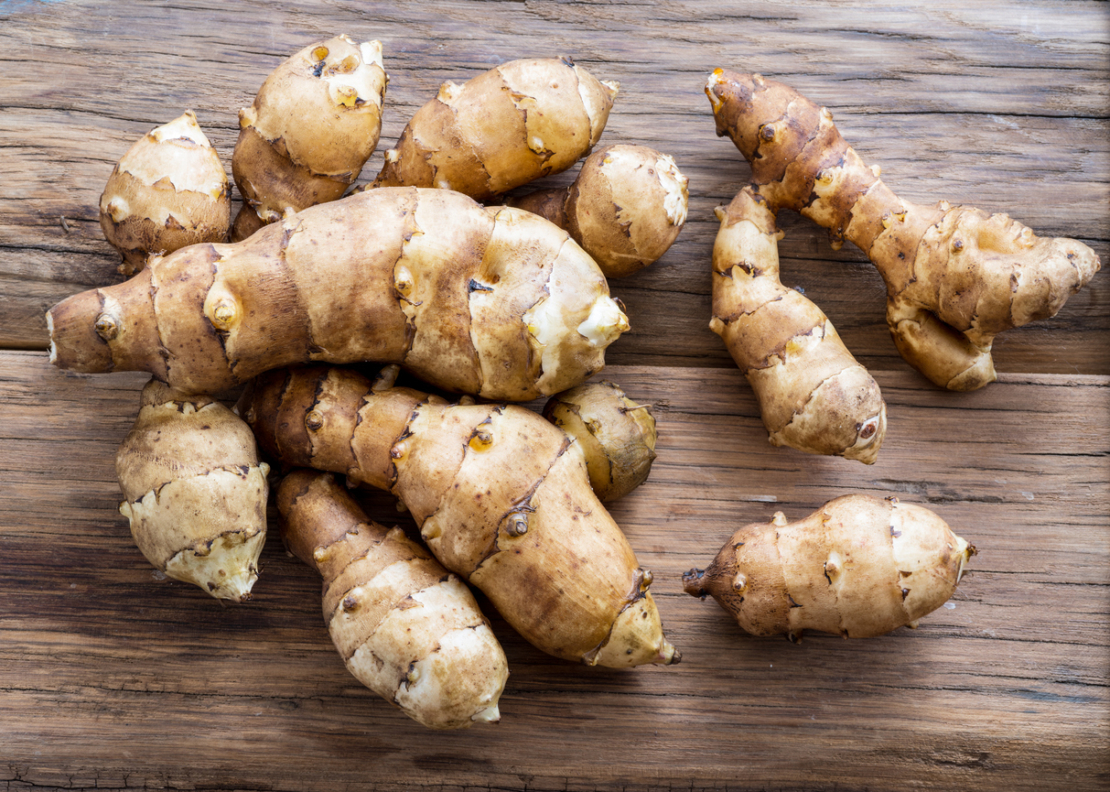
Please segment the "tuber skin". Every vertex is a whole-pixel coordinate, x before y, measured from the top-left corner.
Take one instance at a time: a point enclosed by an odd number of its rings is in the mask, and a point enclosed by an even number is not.
[[[106,239],[121,253],[123,260],[118,272],[130,276],[142,269],[151,255],[169,253],[189,245],[207,242],[222,242],[227,239],[230,225],[230,188],[226,173],[217,153],[199,126],[194,112],[190,109],[176,119],[149,132],[126,152],[112,171],[99,202],[100,223]]]
[[[947,524],[927,508],[866,495],[839,496],[802,520],[790,524],[780,511],[769,523],[747,525],[734,533],[706,570],[693,569],[682,577],[686,593],[699,597],[712,596],[746,632],[760,636],[785,634],[795,643],[807,629],[855,637],[875,637],[905,625],[916,627],[920,618],[938,608],[951,597],[975,548],[953,533]]]
[[[371,187],[402,186],[434,187],[458,191],[484,202],[535,179],[566,170],[584,156],[601,137],[619,84],[599,81],[568,58],[555,59],[529,59],[506,62],[462,84],[444,82],[436,97],[419,109],[403,131],[396,147],[385,152],[385,164]]]
[[[376,383],[346,369],[315,367],[270,372],[256,379],[240,398],[239,409],[267,453],[287,464],[345,473],[348,481],[390,491],[409,509],[433,555],[447,568],[482,591],[511,626],[536,647],[557,657],[592,665],[621,668],[648,663],[670,664],[680,657],[663,635],[656,607],[648,589],[652,574],[640,568],[625,537],[591,490],[580,446],[537,414],[521,406],[447,402],[411,389],[392,387],[397,367],[388,367]]]
[[[887,322],[899,352],[913,366],[938,386],[958,391],[976,390],[997,378],[990,352],[994,337],[1005,330],[1057,314],[1070,294],[1083,287],[1100,267],[1099,257],[1077,240],[1038,238],[1032,230],[1006,216],[941,202],[931,207],[901,200],[880,180],[878,167],[868,168],[836,130],[830,113],[783,84],[755,74],[738,74],[717,68],[709,78],[705,90],[712,104],[718,135],[728,135],[752,165],[752,180],[774,214],[784,207],[799,212],[829,230],[835,248],[846,238],[865,252],[883,276],[888,291]]]
[[[542,415],[576,440],[585,456],[591,486],[601,502],[609,502],[627,495],[647,479],[654,459],[657,436],[656,423],[649,406],[640,405],[628,398],[621,388],[609,381],[605,380],[577,386],[554,396],[545,404]]]
[[[746,186],[727,207],[718,207],[717,216],[721,223],[713,251],[713,318],[709,327],[721,337],[757,396],[771,443],[817,454],[838,455],[873,465],[886,432],[886,409],[878,386],[866,369],[855,360],[824,313],[801,293],[780,284],[777,242],[782,237],[764,198]]]
[[[500,720],[498,701],[508,676],[506,657],[469,589],[398,528],[389,529],[371,521],[329,473],[301,469],[288,474],[277,488],[277,505],[283,519],[282,538],[291,552],[323,576],[323,615],[333,641],[348,669],[359,681],[424,726],[435,729],[459,729]]]
[[[585,160],[574,183],[567,187],[541,190],[507,201],[511,205],[539,214],[562,228],[596,260],[607,278],[621,278],[632,274],[658,260],[671,246],[684,226],[688,205],[688,181],[670,156],[644,146],[619,144],[599,149]]]
[[[185,393],[222,393],[269,369],[313,361],[398,363],[437,387],[499,400],[524,401],[570,388],[604,367],[604,349],[629,326],[595,263],[560,228],[522,210],[483,206],[453,191],[384,187],[292,214],[239,243],[188,247],[154,262],[130,281],[74,295],[48,311],[52,360],[58,367],[84,372],[146,370]]]
[[[235,222],[232,241],[245,239],[264,225],[279,220],[290,207],[295,211],[340,198],[357,178],[380,138],[382,105],[388,80],[383,64],[381,42],[374,41],[357,44],[344,34],[303,48],[281,64],[266,79],[251,106],[239,111],[240,134],[233,154],[232,173],[245,203]]]
[[[140,410],[135,423],[116,453],[116,469],[124,500],[118,509],[128,519],[137,547],[154,566],[172,578],[192,583],[219,599],[246,601],[258,574],[258,558],[265,540],[269,465],[259,461],[255,441],[247,425],[222,404],[206,396],[187,396],[154,379],[143,388]]]

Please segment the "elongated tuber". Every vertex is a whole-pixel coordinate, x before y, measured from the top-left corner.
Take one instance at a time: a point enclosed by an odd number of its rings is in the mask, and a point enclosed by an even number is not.
[[[783,207],[798,211],[829,230],[835,246],[846,238],[865,252],[881,273],[888,289],[887,321],[896,346],[905,359],[937,385],[959,391],[977,389],[997,378],[990,353],[994,337],[1002,331],[1057,314],[1070,294],[1080,290],[1100,267],[1099,258],[1089,247],[1073,239],[1038,238],[1032,230],[1006,216],[941,202],[931,207],[900,200],[841,137],[828,112],[785,85],[756,74],[738,74],[718,69],[710,76],[706,88],[716,120],[718,135],[728,135],[752,165],[753,181],[775,215]]]
[[[543,176],[558,173],[572,166],[596,144],[606,124],[618,84],[599,81],[568,59],[514,59],[461,84],[445,82],[436,97],[423,106],[406,126],[396,147],[385,153],[385,165],[373,185],[433,187],[451,189],[484,201]]]
[[[106,238],[123,256],[120,273],[131,275],[142,269],[150,255],[169,253],[191,244],[226,241],[230,225],[230,189],[227,177],[218,155],[197,123],[195,114],[190,110],[171,122],[153,129],[128,150],[113,169],[100,200],[100,223]]]
[[[746,186],[729,205],[716,210],[721,224],[713,251],[713,318],[709,327],[721,337],[756,393],[771,443],[813,453],[837,455],[874,464],[885,433],[886,419],[885,403],[873,378],[851,355],[828,319],[816,305],[795,290],[784,287],[779,279],[778,239],[775,219],[763,198]]]
[[[629,326],[596,265],[561,229],[523,210],[484,207],[452,191],[384,187],[292,214],[237,244],[192,246],[155,262],[129,282],[74,295],[50,310],[51,360],[60,367],[86,372],[146,370],[183,392],[219,393],[271,368],[312,361],[347,362],[360,361],[397,362],[438,387],[503,400],[527,400],[573,387],[604,366],[604,349]]]
[[[248,237],[263,225],[277,220],[290,208],[295,211],[340,198],[357,177],[376,147],[380,136],[382,104],[388,80],[383,64],[381,43],[374,41],[357,44],[344,34],[304,48],[279,65],[266,79],[250,107],[239,110],[240,133],[232,159],[233,176],[245,203],[235,222],[234,242]]]
[[[508,675],[506,658],[469,589],[398,528],[389,529],[371,521],[329,473],[298,469],[285,477],[277,489],[277,504],[283,518],[282,537],[289,550],[323,576],[323,612],[331,637],[350,672],[362,683],[426,727],[441,729],[456,729],[499,720],[498,701]]]
[[[584,161],[576,179],[570,187],[544,189],[507,202],[545,217],[566,230],[597,262],[608,279],[628,276],[656,261],[670,248],[686,222],[688,202],[688,180],[679,170],[672,157],[644,146],[618,144],[599,149]]]
[[[219,599],[246,600],[258,575],[258,558],[265,540],[268,464],[259,461],[255,441],[247,425],[222,404],[208,397],[186,396],[153,379],[143,388],[140,410],[134,426],[119,447],[116,458],[117,473],[124,500],[119,511],[129,519],[132,535],[140,551],[155,567],[175,579],[193,583]]]
[[[266,451],[286,464],[346,473],[348,480],[392,492],[410,510],[430,550],[444,566],[481,590],[512,627],[537,648],[561,658],[610,667],[674,662],[679,656],[662,634],[658,613],[648,588],[652,575],[639,567],[626,538],[591,491],[582,451],[568,436],[535,413],[516,405],[452,404],[410,389],[391,387],[397,369],[391,366],[375,384],[350,370],[317,367],[270,372],[256,379],[243,395],[238,408]]]
[[[762,636],[784,634],[796,641],[806,629],[840,634],[846,637],[868,637],[884,634],[904,625],[916,627],[918,620],[950,599],[975,548],[953,533],[946,523],[927,508],[866,495],[838,497],[804,519],[790,524],[780,511],[770,523],[746,525],[730,538],[706,570],[693,569],[683,576],[685,592],[698,597],[712,596],[749,633]]]
[[[639,404],[628,398],[622,389],[612,382],[604,380],[584,384],[555,395],[544,405],[543,416],[576,440],[585,455],[591,487],[601,501],[608,502],[627,495],[647,479],[654,459],[657,436],[656,423],[649,406]]]

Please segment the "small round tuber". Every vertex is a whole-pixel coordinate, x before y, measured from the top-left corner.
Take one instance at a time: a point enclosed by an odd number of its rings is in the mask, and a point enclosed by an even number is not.
[[[269,465],[259,461],[254,438],[248,426],[222,404],[206,396],[186,396],[153,378],[143,389],[137,422],[118,448],[116,459],[117,474],[124,499],[119,511],[129,519],[133,537],[140,551],[155,567],[175,579],[193,583],[219,599],[247,600],[258,573],[258,558],[265,540]]]
[[[602,502],[615,500],[629,493],[646,480],[656,455],[654,450],[657,438],[656,423],[649,406],[640,405],[628,398],[618,386],[608,380],[577,386],[554,396],[544,405],[543,416],[576,440],[584,451],[591,487]]]
[[[688,202],[688,181],[670,156],[644,146],[618,144],[598,150],[585,160],[574,183],[568,187],[541,190],[507,202],[545,217],[566,230],[598,263],[607,278],[625,277],[658,260],[672,245],[686,222]]]
[[[230,225],[230,189],[227,177],[218,155],[198,125],[195,114],[190,109],[176,119],[151,131],[129,149],[113,169],[100,200],[100,223],[106,238],[123,256],[120,273],[131,275],[142,269],[151,255],[169,253],[191,244],[226,241]]]

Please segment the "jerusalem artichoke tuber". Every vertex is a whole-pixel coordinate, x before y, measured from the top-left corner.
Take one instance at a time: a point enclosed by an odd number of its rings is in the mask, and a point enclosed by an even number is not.
[[[232,159],[233,176],[245,203],[235,222],[233,242],[248,237],[263,225],[280,219],[289,207],[295,211],[339,198],[358,177],[363,166],[376,147],[380,136],[382,103],[388,79],[383,67],[381,43],[374,41],[357,44],[343,35],[304,48],[282,63],[266,78],[251,107],[239,110],[240,133]]]
[[[117,450],[116,469],[124,499],[119,511],[129,519],[133,538],[143,554],[155,567],[175,579],[195,584],[219,599],[247,600],[258,573],[258,558],[265,540],[268,464],[259,461],[255,441],[247,425],[222,404],[210,398],[186,396],[153,379],[143,388],[140,411],[134,426]]]
[[[590,489],[584,458],[576,442],[535,413],[515,405],[452,404],[410,389],[391,387],[397,369],[391,366],[375,384],[350,370],[315,368],[268,372],[252,382],[238,405],[265,450],[284,463],[346,473],[348,480],[386,490],[396,495],[413,515],[430,550],[444,566],[483,591],[507,622],[533,645],[557,657],[614,668],[676,661],[679,656],[663,636],[656,607],[648,589],[652,575],[639,567],[627,540]]]
[[[585,160],[574,183],[568,187],[544,189],[507,202],[511,205],[539,214],[567,231],[597,262],[607,278],[620,278],[631,274],[656,261],[671,247],[686,221],[688,201],[688,180],[678,169],[673,158],[645,146],[613,145],[596,151]]]
[[[784,287],[779,280],[778,238],[774,217],[762,197],[746,186],[729,205],[716,210],[721,223],[713,251],[713,318],[709,327],[722,337],[756,394],[771,442],[813,453],[839,455],[869,464],[875,463],[886,429],[885,403],[872,376],[856,362],[825,315],[816,305],[795,290]]]
[[[281,534],[289,550],[323,576],[323,615],[334,643],[350,672],[362,683],[426,727],[441,729],[465,728],[476,722],[499,721],[498,701],[508,675],[505,656],[469,589],[398,528],[389,529],[371,521],[330,474],[300,469],[285,476],[277,490],[277,504],[284,521]]]
[[[218,155],[197,123],[195,114],[190,110],[171,122],[153,129],[128,150],[113,169],[100,200],[100,224],[107,240],[120,251],[123,259],[118,271],[129,276],[142,269],[150,255],[169,253],[191,244],[226,241],[230,225],[230,189],[227,177]]]
[[[423,106],[406,126],[396,147],[385,153],[385,165],[372,186],[397,186],[435,187],[456,190],[483,202],[537,178],[566,170],[588,152],[601,136],[619,85],[600,81],[565,58],[513,60],[460,84],[445,82],[436,97]]]
[[[903,625],[917,626],[917,621],[950,599],[975,548],[959,537],[936,514],[922,507],[866,495],[838,497],[801,521],[789,523],[780,511],[770,523],[746,525],[730,538],[706,570],[693,569],[683,576],[685,591],[694,596],[712,595],[746,632],[761,636],[784,634],[797,641],[805,629],[841,634],[845,637],[869,637],[889,632]]]
[[[646,480],[656,455],[654,450],[657,438],[656,423],[649,406],[642,406],[633,401],[614,383],[604,380],[577,386],[552,397],[544,406],[543,416],[576,440],[585,456],[591,487],[602,503],[615,500],[629,493]]]
[[[887,322],[900,354],[937,385],[954,390],[973,390],[997,379],[990,352],[994,337],[1002,331],[1057,314],[1070,294],[1079,290],[1101,266],[1096,253],[1077,240],[1038,238],[1032,230],[1004,215],[939,202],[935,207],[901,201],[879,178],[878,168],[868,168],[839,134],[829,113],[784,84],[755,75],[744,75],[717,69],[709,78],[706,91],[712,105],[719,135],[728,135],[752,165],[752,179],[774,214],[784,207],[800,212],[829,230],[835,246],[846,238],[864,251],[882,274],[888,289]]]
[[[596,265],[561,229],[527,212],[503,207],[486,208],[452,191],[385,187],[295,213],[237,244],[192,246],[155,262],[129,282],[75,295],[50,309],[51,359],[59,367],[86,372],[146,370],[184,392],[219,393],[271,368],[311,361],[348,362],[368,360],[399,363],[438,387],[504,400],[526,400],[558,392],[584,380],[604,365],[604,349],[629,326]]]

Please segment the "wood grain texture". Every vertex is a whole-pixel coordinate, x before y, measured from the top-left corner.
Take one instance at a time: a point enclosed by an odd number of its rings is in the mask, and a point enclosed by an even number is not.
[[[114,163],[139,136],[190,106],[227,164],[237,133],[236,116],[275,64],[309,42],[341,32],[383,40],[389,83],[381,147],[364,170],[363,181],[372,178],[409,117],[448,79],[463,80],[513,57],[570,54],[600,77],[619,80],[623,86],[602,143],[637,142],[671,153],[691,181],[691,218],[677,243],[660,262],[612,287],[627,305],[634,330],[610,352],[611,363],[731,367],[724,345],[709,331],[710,255],[717,226],[711,209],[733,197],[750,173],[729,141],[717,139],[702,85],[715,66],[755,70],[786,81],[833,110],[843,134],[868,161],[882,165],[886,182],[907,199],[930,202],[943,198],[1011,214],[1045,235],[1079,237],[1107,260],[1110,219],[1110,59],[1105,56],[1110,17],[1098,2],[930,2],[875,9],[869,2],[811,2],[785,7],[743,2],[431,2],[415,3],[209,2],[133,4],[12,0],[1,6],[0,143],[6,162],[0,189],[0,347],[45,348],[44,309],[75,291],[115,280],[116,253],[104,242],[97,222],[96,203]],[[882,281],[858,250],[831,251],[823,231],[802,218],[784,217],[783,282],[802,287],[830,316],[856,355],[870,368],[906,370],[886,330]],[[1011,372],[1110,373],[1110,346],[1095,342],[1109,330],[1107,277],[1099,276],[1054,319],[1001,335],[996,345],[998,369]]]
[[[708,326],[714,207],[732,198],[750,171],[730,142],[717,138],[702,85],[714,66],[762,71],[830,107],[843,134],[899,195],[922,203],[944,198],[1014,215],[1042,234],[1078,237],[1110,259],[1110,17],[1106,3],[1083,0],[939,0],[888,5],[846,0],[795,3],[436,0],[417,2],[0,0],[0,549],[0,787],[11,789],[343,790],[356,788],[462,790],[1097,790],[1110,784],[1110,276],[1102,272],[1053,319],[1003,334],[994,346],[1001,381],[973,394],[940,393],[899,359],[886,330],[882,280],[857,249],[830,250],[824,231],[798,216],[781,216],[784,283],[805,288],[880,383],[891,411],[887,439],[874,467],[769,447],[749,388]],[[539,653],[492,617],[512,666],[499,726],[455,734],[429,733],[386,705],[347,674],[321,620],[318,577],[270,540],[253,602],[232,607],[155,573],[134,547],[117,505],[114,451],[134,419],[144,375],[74,376],[46,363],[44,310],[72,292],[115,280],[118,257],[101,236],[95,205],[116,159],[143,133],[192,107],[227,165],[238,132],[236,116],[272,68],[302,45],[340,33],[383,42],[389,76],[381,151],[445,79],[463,80],[512,58],[566,54],[622,88],[602,142],[645,143],[672,154],[691,181],[690,221],[662,261],[611,287],[628,307],[634,330],[610,349],[607,376],[657,412],[660,456],[646,485],[611,509],[648,569],[669,637],[685,654],[680,666],[623,672],[574,666]],[[813,634],[800,644],[743,636],[716,605],[683,594],[680,574],[708,562],[735,528],[782,510],[792,520],[849,491],[892,495],[931,507],[981,550],[952,604],[923,619],[920,629],[860,642]],[[409,525],[390,499],[368,491],[359,496],[375,520]],[[382,164],[379,150],[362,173],[370,181]]]
[[[488,789],[1099,789],[1110,779],[1110,642],[1106,628],[1110,591],[1109,377],[1010,374],[984,391],[963,395],[922,388],[914,375],[879,373],[891,416],[887,441],[875,467],[769,447],[750,391],[738,372],[726,369],[615,367],[605,373],[638,401],[652,404],[659,423],[659,457],[646,484],[611,508],[656,582],[653,586],[668,635],[685,654],[680,666],[621,672],[562,663],[528,646],[494,615],[512,669],[498,726],[450,734],[428,733],[354,682],[330,644],[319,609],[319,580],[270,538],[252,603],[230,607],[153,572],[130,541],[111,464],[115,447],[131,425],[144,377],[136,375],[71,376],[53,369],[39,352],[0,352],[0,465],[6,484],[0,495],[0,779],[13,789],[167,787],[334,790],[375,782],[378,788]],[[706,564],[736,527],[782,512],[800,518],[836,495],[854,492],[894,495],[933,509],[980,550],[951,604],[922,619],[921,628],[866,641],[811,634],[800,644],[744,636],[715,604],[682,593],[681,573]],[[365,492],[361,498],[375,519],[410,526],[387,497]]]

